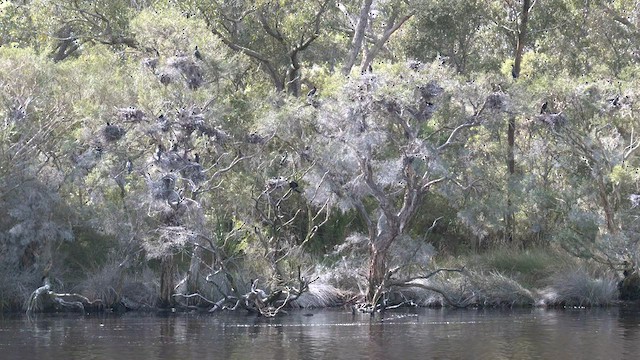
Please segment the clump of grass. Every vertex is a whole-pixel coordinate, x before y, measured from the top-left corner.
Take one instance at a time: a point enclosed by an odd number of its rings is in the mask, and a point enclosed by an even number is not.
[[[295,300],[290,303],[291,308],[314,308],[335,307],[344,304],[344,300],[346,296],[346,293],[331,285],[319,283],[313,283],[309,285],[309,290],[301,295]]]
[[[111,307],[120,301],[119,296],[119,292],[122,282],[122,275],[120,267],[116,263],[110,262],[101,267],[95,272],[88,273],[84,281],[80,282],[76,288],[75,291],[86,297],[91,301],[100,300],[103,306],[107,307]]]
[[[407,287],[398,292],[402,298],[410,300],[416,305],[432,307],[447,306],[463,307],[476,306],[484,307],[517,306],[532,306],[535,302],[532,292],[525,288],[512,278],[498,272],[491,272],[487,273],[472,271],[466,271],[459,273],[437,279],[421,280],[414,281],[416,287]]]
[[[569,260],[563,258],[560,254],[547,249],[536,248],[527,250],[503,249],[495,250],[485,255],[479,256],[476,260],[481,270],[496,272],[510,276],[516,279],[525,286],[541,286],[540,280],[548,277],[559,264],[562,264]]]
[[[159,294],[159,284],[157,283],[158,277],[156,273],[148,267],[144,267],[134,273],[130,271],[122,275],[122,285],[119,291],[118,296],[119,302],[115,305],[114,309],[122,309],[121,306],[123,306],[127,309],[137,310],[150,309],[156,306]]]
[[[540,299],[537,305],[552,306],[600,306],[610,304],[616,300],[618,295],[617,282],[613,277],[603,277],[597,278],[593,276],[589,270],[584,267],[577,267],[567,271],[557,272],[550,278],[551,285],[547,287],[540,292]]]
[[[525,288],[516,280],[497,271],[492,271],[487,274],[481,273],[469,272],[469,278],[473,288],[477,300],[477,304],[481,306],[532,306],[535,302],[534,297],[530,290]]]
[[[5,264],[0,267],[0,313],[3,312],[17,311],[26,306],[28,300],[32,291],[40,286],[40,277],[36,271],[18,271],[12,267]]]

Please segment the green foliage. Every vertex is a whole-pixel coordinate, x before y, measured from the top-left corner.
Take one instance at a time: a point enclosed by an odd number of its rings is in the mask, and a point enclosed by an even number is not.
[[[438,59],[450,65],[461,73],[470,73],[481,69],[485,71],[496,67],[497,54],[491,50],[493,40],[489,33],[491,25],[491,8],[483,1],[475,1],[455,0],[453,1],[418,1],[418,9],[417,18],[404,35],[404,41],[407,47],[406,51],[410,56],[422,60]]]

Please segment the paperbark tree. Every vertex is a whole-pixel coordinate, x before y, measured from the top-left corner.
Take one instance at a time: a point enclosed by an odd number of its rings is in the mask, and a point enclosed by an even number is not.
[[[304,177],[305,183],[314,184],[322,191],[306,194],[311,202],[320,205],[329,200],[332,205],[344,210],[353,209],[359,214],[366,228],[369,248],[368,286],[366,301],[375,303],[384,289],[389,270],[390,250],[393,244],[405,238],[411,222],[423,197],[439,185],[456,177],[453,167],[455,160],[452,156],[463,142],[468,129],[478,126],[484,121],[484,116],[500,106],[497,100],[476,102],[470,113],[466,113],[462,101],[452,100],[452,94],[439,85],[436,67],[423,66],[412,70],[404,67],[402,78],[384,74],[376,75],[366,74],[349,81],[336,97],[322,101],[317,108],[304,107],[281,117],[285,119],[278,129],[278,136],[299,144],[299,157],[316,164]],[[448,108],[451,113],[436,115],[442,107]]]

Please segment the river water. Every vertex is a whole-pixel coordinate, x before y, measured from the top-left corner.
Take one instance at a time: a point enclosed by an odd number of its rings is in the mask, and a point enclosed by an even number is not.
[[[640,359],[640,309],[604,308],[592,309],[548,310],[544,309],[488,310],[413,309],[386,313],[383,320],[365,315],[353,315],[348,310],[301,310],[272,320],[238,313],[146,315],[137,314],[81,316],[77,314],[0,317],[0,359],[258,359],[471,359]]]

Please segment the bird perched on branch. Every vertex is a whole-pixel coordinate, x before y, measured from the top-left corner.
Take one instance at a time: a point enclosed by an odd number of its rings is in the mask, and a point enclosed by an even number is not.
[[[289,186],[291,189],[292,190],[298,193],[301,193],[299,189],[298,190],[299,184],[295,181],[293,180],[289,182]]]
[[[161,159],[161,157],[164,151],[165,150],[163,145],[162,144],[158,144],[157,147],[157,149],[155,153],[155,159],[158,161],[162,160]]]
[[[541,109],[540,114],[543,114],[548,112],[548,103],[546,100],[542,105]]]
[[[196,44],[195,49],[193,55],[197,60],[201,60],[202,62],[203,58],[202,55],[199,50],[197,45]]]
[[[318,89],[314,86],[307,94],[307,97],[312,97],[316,94],[317,90]]]

